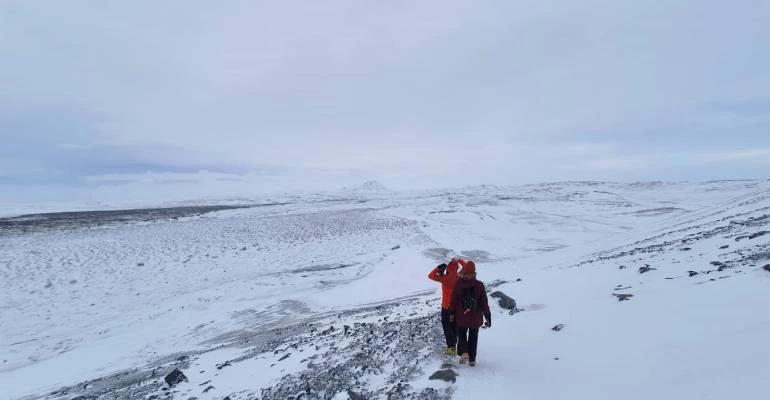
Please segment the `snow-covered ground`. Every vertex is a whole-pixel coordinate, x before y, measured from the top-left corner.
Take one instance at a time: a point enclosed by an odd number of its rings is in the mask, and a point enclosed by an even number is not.
[[[618,184],[593,182],[571,182],[511,187],[482,186],[420,193],[398,193],[385,190],[346,190],[338,194],[230,201],[227,208],[190,204],[192,208],[43,215],[0,219],[0,398],[176,398],[180,399],[335,398],[469,398],[484,394],[499,398],[545,399],[576,398],[744,398],[761,396],[770,390],[770,314],[764,310],[770,299],[770,243],[770,201],[770,181]],[[481,281],[515,298],[523,312],[512,314],[493,304],[493,328],[481,332],[478,368],[450,367],[459,374],[455,383],[427,379],[449,361],[440,355],[439,286],[425,278],[432,267],[454,255],[477,261]],[[177,367],[189,380],[167,389],[162,378]],[[612,294],[634,295],[625,302]]]

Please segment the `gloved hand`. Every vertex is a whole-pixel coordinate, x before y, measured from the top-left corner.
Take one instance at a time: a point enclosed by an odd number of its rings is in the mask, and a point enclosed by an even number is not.
[[[437,268],[439,273],[442,274],[444,274],[447,267],[447,264],[443,263],[435,267]]]
[[[484,327],[489,328],[491,328],[491,322],[490,320],[486,320],[484,324]]]

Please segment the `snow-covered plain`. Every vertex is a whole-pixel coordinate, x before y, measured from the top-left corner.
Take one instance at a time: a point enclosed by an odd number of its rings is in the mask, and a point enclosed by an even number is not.
[[[0,219],[0,398],[176,398],[180,399],[337,398],[472,398],[481,394],[498,398],[545,399],[578,398],[757,398],[770,391],[770,314],[765,309],[770,300],[770,246],[770,195],[770,181],[617,184],[593,182],[574,182],[508,187],[483,186],[422,193],[397,193],[384,190],[239,201],[250,206],[61,215]],[[493,328],[481,332],[478,368],[451,366],[459,375],[453,384],[427,378],[449,361],[440,354],[439,286],[425,277],[432,267],[454,255],[477,261],[480,280],[516,299],[521,312],[512,314],[493,304]],[[189,380],[167,389],[163,376],[178,367]],[[632,294],[625,302],[612,294]]]

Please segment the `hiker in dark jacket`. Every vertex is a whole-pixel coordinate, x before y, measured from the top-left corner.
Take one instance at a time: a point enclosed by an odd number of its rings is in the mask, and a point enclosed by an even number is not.
[[[458,335],[458,352],[461,356],[460,364],[468,362],[470,366],[476,366],[476,360],[479,328],[483,325],[491,328],[491,314],[484,284],[476,279],[476,270],[474,261],[461,262],[462,269],[458,274],[459,278],[453,290],[449,307],[450,317],[456,324]]]

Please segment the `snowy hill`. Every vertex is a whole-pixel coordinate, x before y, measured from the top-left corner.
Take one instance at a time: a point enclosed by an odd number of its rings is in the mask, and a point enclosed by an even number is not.
[[[369,180],[360,185],[354,186],[346,187],[341,190],[343,193],[354,194],[376,194],[387,193],[391,191],[379,182],[374,180]]]
[[[94,399],[137,398],[259,399],[316,398],[502,398],[543,399],[582,398],[750,398],[768,392],[770,315],[764,310],[770,299],[770,199],[770,182],[736,182],[628,184],[581,182],[505,187],[464,188],[417,195],[394,195],[368,201],[310,198],[254,206],[110,214],[76,213],[23,221],[0,219],[0,320],[13,322],[0,325],[0,386],[3,398]],[[425,277],[432,267],[454,255],[475,260],[487,288],[513,296],[522,312],[512,313],[493,302],[493,327],[481,332],[478,368],[460,367],[440,354],[439,287]],[[459,373],[454,383],[428,379],[439,369]],[[177,368],[188,380],[169,388],[163,378]]]

